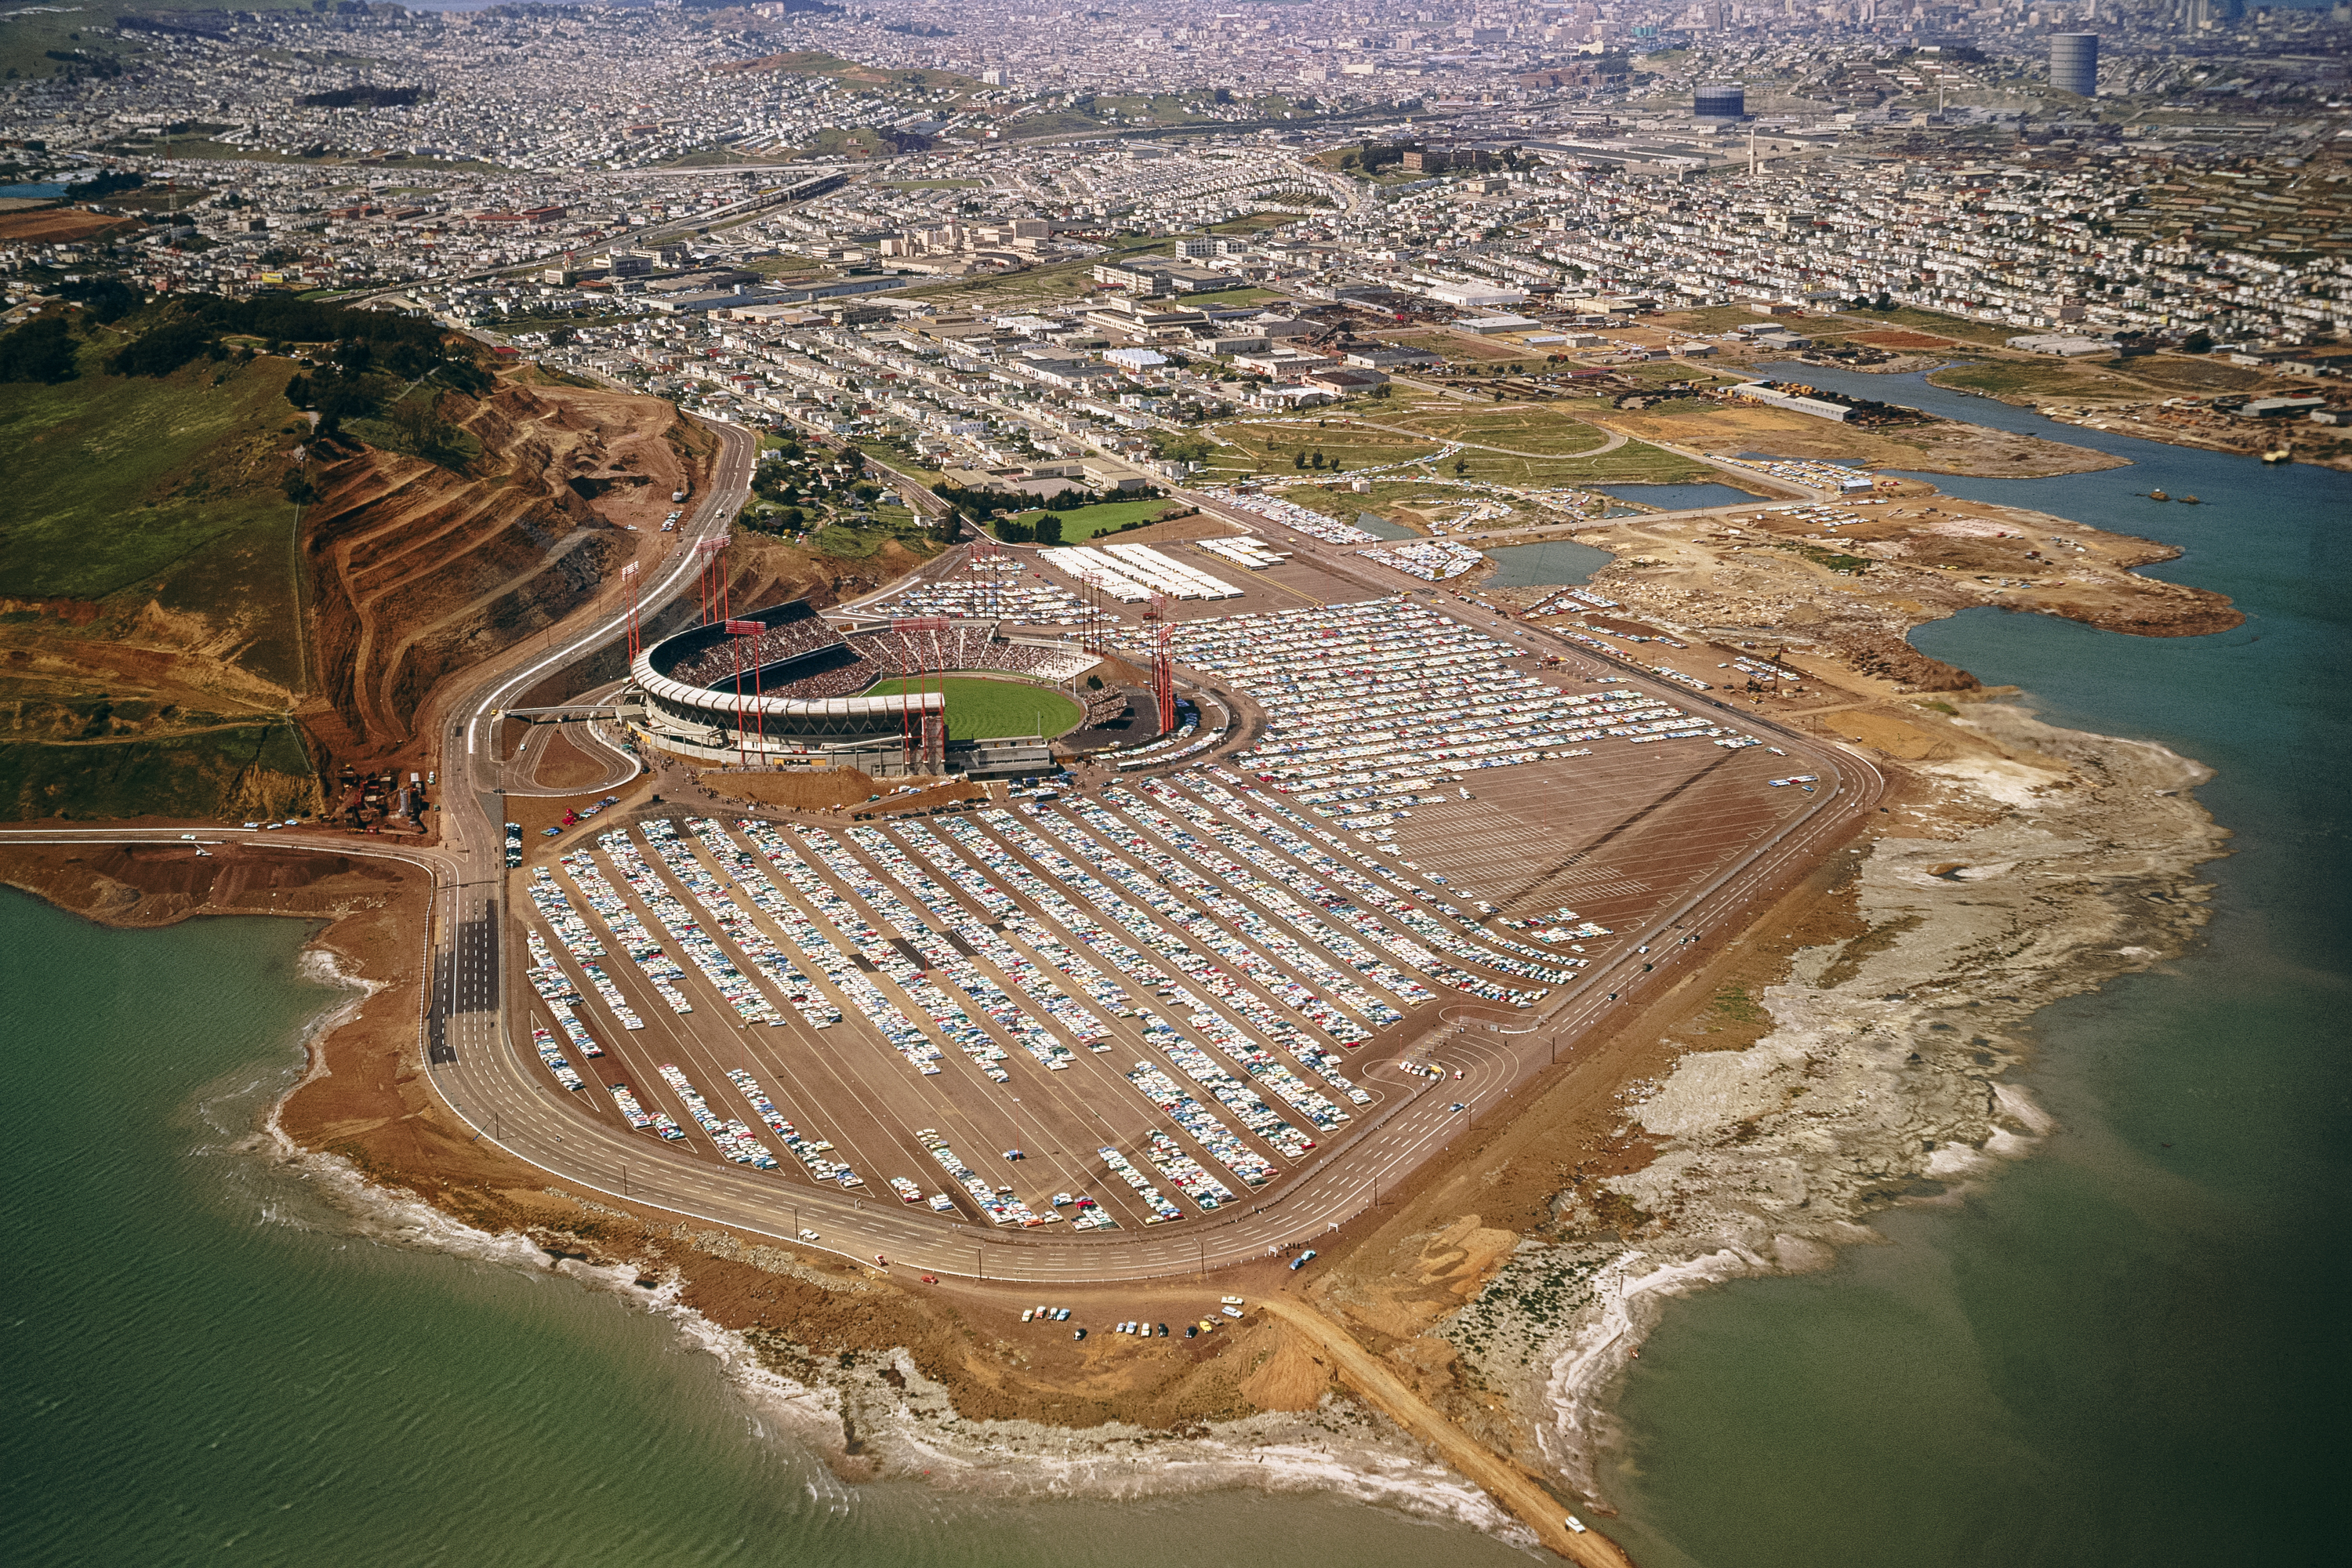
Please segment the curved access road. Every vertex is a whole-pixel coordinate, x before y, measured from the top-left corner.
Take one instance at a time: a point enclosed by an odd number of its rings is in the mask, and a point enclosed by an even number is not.
[[[1527,626],[1529,645],[1582,670],[1613,675],[1689,707],[1712,705],[1751,731],[1772,731],[1798,764],[1822,774],[1822,787],[1807,810],[1738,847],[1715,874],[1531,1014],[1496,1015],[1490,1027],[1480,1007],[1449,1007],[1443,1060],[1460,1079],[1410,1076],[1392,1059],[1360,1063],[1360,1075],[1390,1093],[1379,1114],[1348,1129],[1310,1173],[1250,1208],[1238,1204],[1172,1226],[1080,1236],[1003,1232],[902,1205],[699,1158],[582,1114],[543,1076],[506,1025],[504,819],[499,793],[509,774],[493,753],[493,715],[550,673],[625,635],[623,614],[608,605],[590,612],[560,647],[515,652],[488,667],[445,712],[443,842],[431,848],[395,847],[289,829],[268,835],[277,845],[401,859],[428,871],[436,902],[428,936],[432,983],[419,1026],[433,1090],[480,1134],[566,1184],[754,1234],[802,1240],[865,1262],[879,1253],[902,1265],[965,1277],[1069,1284],[1191,1274],[1261,1258],[1288,1243],[1310,1241],[1346,1223],[1582,1043],[1665,988],[1838,844],[1884,794],[1884,778],[1858,754],[1786,732],[1761,717],[1663,683],[1654,674]],[[747,431],[713,422],[722,447],[708,492],[686,530],[688,540],[722,534],[747,492],[756,447]],[[682,548],[655,565],[642,598],[648,612],[687,592],[697,573],[693,551]],[[1322,568],[1360,583],[1366,569],[1340,549],[1300,542]],[[1432,601],[1473,626],[1499,624],[1482,605]],[[35,831],[6,839],[89,841],[99,836]],[[174,831],[105,835],[132,842],[178,837]]]
[[[1507,1034],[1456,1009],[1444,1059],[1461,1079],[1409,1076],[1391,1060],[1361,1063],[1360,1075],[1391,1094],[1379,1115],[1351,1128],[1302,1180],[1250,1208],[1238,1205],[1173,1226],[1081,1236],[1005,1232],[872,1197],[709,1161],[581,1114],[537,1070],[528,1047],[505,1030],[499,971],[502,837],[492,795],[476,794],[456,837],[465,870],[453,900],[427,1042],[433,1084],[451,1108],[488,1138],[574,1188],[845,1255],[971,1278],[1066,1284],[1187,1275],[1263,1258],[1276,1248],[1323,1236],[1367,1209],[1379,1189],[1403,1180],[1583,1040],[1688,973],[1693,958],[1832,849],[1885,790],[1883,778],[1862,758],[1781,731],[1776,737],[1825,784],[1810,810],[1745,845],[1715,876],[1531,1015],[1511,1016]],[[482,680],[465,705],[451,752],[450,776],[487,782],[495,776],[478,746],[488,735],[484,715],[536,679],[619,633],[608,619],[550,655]],[[1577,668],[1616,676],[1689,705],[1714,705],[1749,731],[1777,728],[1756,715],[1663,683],[1654,674],[1527,626],[1530,638]],[[1325,569],[1362,583],[1364,568],[1341,550],[1301,541]],[[685,589],[691,552],[678,552],[671,574],[648,589],[648,605]],[[722,526],[730,488],[715,484],[700,531]],[[1494,623],[1483,606],[1438,604],[1473,626]]]

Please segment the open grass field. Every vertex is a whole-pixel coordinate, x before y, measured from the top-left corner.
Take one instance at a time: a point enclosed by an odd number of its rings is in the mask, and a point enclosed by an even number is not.
[[[945,690],[949,733],[956,739],[987,739],[1012,736],[1056,736],[1076,726],[1083,716],[1077,703],[1050,689],[1013,681],[966,677],[949,677],[939,689]],[[911,689],[908,681],[894,679],[875,685],[868,695],[894,695]]]
[[[2203,395],[2217,393],[2247,391],[2271,379],[2256,370],[2231,364],[2215,358],[2159,354],[2126,361],[2122,374],[2168,395]]]
[[[21,741],[0,746],[0,818],[24,820],[56,816],[63,809],[84,820],[156,813],[227,816],[316,809],[316,784],[310,758],[293,726],[281,720],[149,739],[59,743]]]
[[[1365,428],[1338,417],[1319,425],[1313,420],[1268,418],[1265,420],[1234,420],[1205,431],[1220,443],[1211,462],[1246,472],[1281,473],[1303,471],[1296,459],[1320,452],[1326,461],[1309,471],[1347,472],[1433,456],[1441,448],[1436,440]]]
[[[1828,337],[1889,329],[1906,330],[1974,343],[1999,346],[2025,329],[1952,317],[1906,306],[1885,312],[1856,312],[1835,319],[1809,317],[1790,321],[1789,324],[1804,336]]]
[[[2106,363],[2038,358],[1997,360],[1951,366],[1932,373],[1928,380],[1937,384],[2007,395],[2087,399],[2137,400],[2146,395],[2133,377],[2108,370]]]
[[[1760,322],[1766,319],[1740,305],[1706,307],[1663,313],[1648,320],[1655,325],[1688,333],[1719,334],[1740,326]]]
[[[1122,528],[1130,523],[1147,523],[1174,504],[1165,500],[1145,500],[1103,503],[1051,514],[1042,509],[1018,514],[1019,520],[1033,523],[1048,515],[1060,518],[1062,524],[1062,543],[1072,544]]]
[[[1581,457],[1520,458],[1479,451],[1464,452],[1459,460],[1467,464],[1465,478],[1524,488],[1561,488],[1631,482],[1664,483],[1714,477],[1717,469],[1636,439],[1609,452]],[[1455,476],[1454,460],[1440,466],[1444,475]]]
[[[0,440],[10,453],[10,504],[0,514],[0,583],[13,597],[107,603],[126,615],[151,599],[164,612],[215,617],[232,611],[247,629],[236,661],[293,690],[305,684],[296,613],[295,510],[278,487],[289,452],[307,427],[281,395],[291,365],[266,359],[239,369],[200,362],[165,379],[111,377],[96,372],[101,350],[85,350],[83,376],[55,387],[15,383],[0,391]]]
[[[1181,302],[1184,308],[1241,308],[1249,306],[1287,303],[1287,297],[1273,290],[1252,286],[1186,295]]]
[[[1448,400],[1423,404],[1391,416],[1383,413],[1367,414],[1366,418],[1409,426],[1447,440],[1464,441],[1548,455],[1569,456],[1591,451],[1606,443],[1605,433],[1561,412],[1554,405],[1507,405],[1484,408]]]

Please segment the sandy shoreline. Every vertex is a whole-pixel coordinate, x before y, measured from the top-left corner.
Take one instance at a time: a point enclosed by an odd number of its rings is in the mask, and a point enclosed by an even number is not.
[[[299,1168],[370,1235],[572,1278],[670,1321],[772,1422],[824,1457],[843,1484],[887,1476],[1004,1494],[1123,1497],[1235,1487],[1335,1492],[1519,1541],[1525,1527],[1369,1402],[1336,1364],[1361,1350],[1448,1442],[1455,1430],[1573,1508],[1594,1509],[1614,1389],[1630,1354],[1678,1295],[1738,1278],[1828,1267],[1840,1247],[1879,1242],[1870,1216],[1889,1205],[1948,1201],[2054,1131],[2030,1092],[2030,1019],[2040,1008],[2182,952],[2206,917],[2193,869],[2226,837],[2189,795],[2206,770],[2159,747],[2053,728],[1903,641],[1908,627],[1989,599],[2147,636],[2196,635],[2241,618],[2220,596],[2135,574],[2174,551],[2009,509],[1971,508],[2001,531],[1921,502],[1882,508],[1845,547],[1871,556],[1868,572],[1832,573],[1756,527],[1718,536],[1634,517],[1587,531],[1619,559],[1594,581],[1634,616],[1690,642],[1772,637],[1807,689],[1738,697],[1866,756],[1889,778],[1888,812],[1610,1033],[1580,1041],[1552,1074],[1328,1240],[1309,1272],[1247,1265],[1223,1277],[1253,1300],[1295,1292],[1339,1339],[1267,1316],[1199,1342],[1080,1345],[1013,1329],[1024,1300],[1000,1287],[915,1281],[568,1191],[482,1141],[436,1100],[417,1058],[424,876],[383,860],[242,844],[198,860],[190,846],[16,847],[0,863],[8,882],[106,924],[148,927],[209,913],[286,913],[324,923],[310,945],[321,978],[351,990],[310,1027],[304,1071],[270,1108],[256,1147]],[[1056,1291],[1092,1320],[1196,1315],[1203,1284]],[[2045,522],[2080,542],[2063,584],[1994,591],[1981,574],[2023,574],[2029,531]]]
[[[1824,1268],[1843,1246],[1882,1242],[1868,1216],[1895,1204],[1946,1202],[2057,1131],[2031,1089],[2030,1021],[2043,1006],[2180,954],[2208,917],[2195,867],[2223,853],[2227,835],[2188,794],[2210,771],[2161,747],[2044,726],[2018,703],[1972,701],[1963,721],[2010,749],[2009,760],[1930,769],[1941,798],[1925,833],[1892,830],[1855,857],[1854,893],[1868,935],[1800,950],[1787,979],[1758,996],[1772,1027],[1744,1050],[1689,1052],[1662,1081],[1638,1085],[1625,1097],[1625,1126],[1659,1146],[1646,1167],[1579,1190],[1563,1228],[1600,1230],[1595,1206],[1650,1216],[1615,1245],[1527,1243],[1448,1334],[1469,1365],[1511,1392],[1549,1468],[1592,1489],[1598,1455],[1614,1436],[1608,1407],[1615,1382],[1674,1297],[1738,1278]],[[1536,1310],[1527,1283],[1547,1267],[1571,1272],[1581,1291],[1567,1310]]]
[[[1523,1462],[1589,1496],[1614,1431],[1609,1400],[1628,1357],[1678,1295],[1738,1278],[1827,1267],[1841,1246],[1878,1242],[1868,1215],[1893,1203],[1935,1202],[2027,1152],[2054,1129],[2013,1074],[2031,1064],[2021,1036],[2041,1006],[2178,954],[2205,918],[2193,871],[2225,838],[2188,792],[2208,773],[2162,748],[2044,727],[2014,701],[1968,699],[1959,719],[2004,754],[1919,769],[1928,795],[1852,860],[1852,898],[1871,936],[1800,948],[1784,979],[1758,996],[1772,1026],[1744,1049],[1684,1053],[1671,1072],[1620,1088],[1619,1131],[1656,1144],[1641,1168],[1560,1193],[1551,1226],[1515,1240],[1466,1301],[1429,1326],[1483,1386],[1505,1392]],[[721,1320],[693,1300],[715,1266],[796,1287],[801,1294],[877,1305],[900,1293],[888,1282],[541,1186],[528,1215],[509,1209],[487,1226],[481,1202],[428,1201],[376,1162],[323,1151],[340,1119],[287,1115],[305,1096],[361,1087],[335,1080],[352,1037],[414,1021],[369,1016],[394,989],[338,940],[339,921],[307,948],[314,977],[351,993],[306,1025],[304,1070],[268,1107],[257,1149],[300,1169],[365,1235],[569,1278],[670,1321],[683,1340],[717,1358],[748,1403],[826,1458],[845,1481],[892,1477],[1001,1495],[1131,1497],[1240,1487],[1335,1493],[1517,1540],[1518,1524],[1386,1419],[1327,1385],[1297,1408],[1160,1426],[1119,1419],[1069,1425],[957,1414],[966,1383],[879,1339],[842,1357],[838,1339]]]

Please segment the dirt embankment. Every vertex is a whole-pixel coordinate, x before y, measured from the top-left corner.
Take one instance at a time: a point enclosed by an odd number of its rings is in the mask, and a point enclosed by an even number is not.
[[[691,773],[692,784],[718,801],[747,802],[799,811],[856,811],[887,816],[922,811],[962,801],[986,798],[987,792],[982,785],[951,780],[910,780],[915,788],[880,783],[858,769],[841,768],[802,772],[776,772],[703,770]]]
[[[656,542],[672,490],[701,479],[709,444],[660,401],[602,390],[506,382],[473,407],[465,423],[484,454],[463,470],[369,448],[349,448],[313,467],[322,499],[306,520],[305,552],[311,567],[318,692],[297,715],[335,763],[424,766],[417,728],[432,690],[446,678],[550,627],[616,584],[620,565]]]
[[[278,848],[261,843],[209,845],[210,855],[199,855],[195,844],[12,846],[0,858],[0,880],[106,924],[131,928],[157,927],[205,914],[275,914],[336,921],[389,909],[401,899],[410,872],[381,858]],[[413,942],[408,967],[415,967]]]
[[[755,1396],[775,1398],[850,1476],[917,1473],[1003,1489],[1112,1490],[1239,1484],[1330,1488],[1509,1530],[1492,1504],[1345,1394],[1353,1357],[1293,1323],[1260,1321],[1195,1342],[1092,1335],[1017,1321],[1040,1299],[1085,1319],[1192,1321],[1223,1293],[1298,1292],[1380,1367],[1383,1398],[1409,1398],[1578,1509],[1592,1491],[1610,1382],[1674,1293],[1738,1275],[1821,1267],[1888,1205],[1937,1200],[2028,1150],[2049,1122],[2017,1079],[2035,1009],[2179,952],[2205,918],[2194,869],[2223,839],[2188,792],[2203,772],[2164,750],[2048,728],[1961,672],[1875,671],[1864,652],[1964,602],[2005,602],[1953,587],[1941,550],[2017,569],[2064,552],[2069,592],[2102,594],[2100,615],[2180,626],[2175,605],[2214,614],[2214,597],[2129,575],[2161,546],[1934,500],[1832,542],[1866,568],[1823,563],[1820,542],[1739,521],[1740,534],[1633,520],[1591,539],[1621,553],[1600,584],[1633,614],[1686,641],[1766,639],[1804,678],[1770,701],[1777,717],[1861,749],[1890,779],[1887,811],[1743,931],[1602,1036],[1579,1040],[1551,1074],[1471,1123],[1452,1150],[1332,1237],[1301,1273],[1271,1260],[1217,1277],[1087,1290],[935,1285],[566,1191],[477,1142],[425,1093],[415,1056],[417,905],[354,900],[326,938],[350,972],[385,984],[317,1049],[321,1068],[285,1105],[287,1134],[485,1232],[525,1235],[552,1266],[593,1272],[631,1298],[679,1310]],[[168,857],[81,862],[34,889],[112,920],[141,903],[111,889],[180,872]],[[238,908],[277,889],[241,883]]]

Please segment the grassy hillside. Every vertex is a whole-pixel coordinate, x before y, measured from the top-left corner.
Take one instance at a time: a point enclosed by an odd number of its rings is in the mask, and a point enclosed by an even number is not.
[[[308,436],[308,422],[283,397],[293,366],[283,359],[201,359],[164,377],[108,374],[102,362],[136,331],[77,326],[77,376],[57,384],[0,383],[0,440],[10,453],[8,502],[0,513],[0,817],[257,815],[312,808],[319,802],[312,762],[289,711],[309,683],[297,510],[281,487],[291,449]]]
[[[279,488],[290,448],[301,441],[308,425],[282,396],[292,366],[286,361],[258,360],[243,366],[200,363],[163,379],[106,375],[98,367],[99,351],[84,349],[82,376],[58,385],[0,385],[0,440],[12,454],[8,507],[0,513],[0,591],[12,599],[75,602],[83,637],[103,637],[152,603],[165,612],[211,616],[234,606],[236,662],[292,694],[306,683],[298,626],[293,506]]]
[[[145,815],[273,818],[317,807],[310,763],[298,730],[285,720],[274,720],[162,736],[51,742],[18,741],[0,747],[0,818],[26,819],[51,816],[103,820]]]

